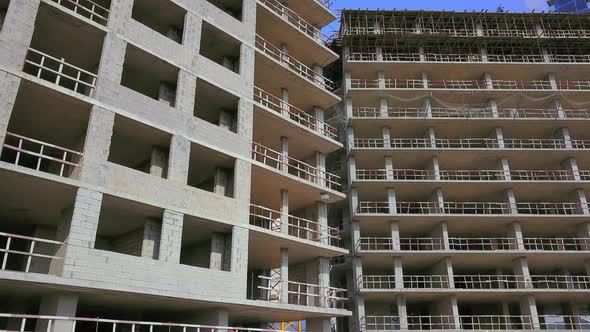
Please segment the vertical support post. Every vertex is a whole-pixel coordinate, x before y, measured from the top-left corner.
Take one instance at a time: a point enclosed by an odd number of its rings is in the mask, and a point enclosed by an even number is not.
[[[394,188],[387,188],[389,214],[395,215],[397,212],[396,193]]]
[[[508,233],[509,237],[515,241],[516,247],[510,249],[516,250],[523,251],[526,249],[524,243],[524,239],[520,222],[516,221],[513,221],[509,226]]]
[[[280,229],[282,234],[287,235],[289,234],[289,197],[288,190],[284,189],[282,189],[280,193],[281,195],[281,210],[280,223],[281,221]]]
[[[289,303],[289,294],[288,290],[289,278],[289,253],[287,248],[280,248],[280,266],[281,288],[280,303],[287,304]]]
[[[505,192],[505,196],[506,202],[508,205],[508,210],[509,214],[515,215],[518,214],[518,208],[516,200],[514,193],[512,189],[507,189]]]
[[[290,172],[289,171],[289,145],[288,138],[284,136],[281,136],[280,141],[281,139],[281,170],[286,173]]]
[[[386,98],[382,97],[380,99],[380,111],[379,113],[381,118],[386,118],[389,116],[388,107],[388,101]]]
[[[323,187],[330,186],[328,182],[326,170],[326,155],[318,151],[315,152],[316,170],[316,180],[315,182],[319,185]]]
[[[394,180],[394,170],[393,157],[389,156],[385,156],[385,166],[386,176],[386,180],[390,181]]]
[[[393,257],[393,264],[395,280],[395,288],[399,290],[403,289],[404,287],[404,276],[402,262],[402,258],[398,256],[394,256],[396,257]]]
[[[499,162],[501,164],[499,165],[501,168],[504,182],[505,181],[511,181],[511,173],[510,169],[509,162],[508,158],[501,158]]]
[[[386,127],[382,127],[383,146],[385,148],[390,148],[391,146],[391,139],[390,128],[385,126]]]
[[[391,221],[391,229],[392,247],[393,251],[397,251],[396,252],[401,250],[401,240],[400,227],[400,223],[397,221]]]
[[[384,72],[378,72],[378,88],[381,90],[385,89],[385,76]]]

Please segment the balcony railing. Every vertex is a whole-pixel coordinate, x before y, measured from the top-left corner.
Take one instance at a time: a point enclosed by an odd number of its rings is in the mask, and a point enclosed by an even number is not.
[[[586,109],[567,109],[560,111],[553,109],[498,109],[496,114],[492,109],[486,108],[448,108],[432,107],[429,111],[425,108],[395,108],[391,107],[387,108],[386,112],[382,112],[378,107],[355,107],[352,111],[352,116],[360,118],[420,118],[437,118],[452,119],[456,118],[465,119],[491,119],[495,118],[502,119],[549,119],[553,120],[558,119],[590,119],[590,110]]]
[[[590,170],[580,170],[576,172],[568,170],[485,170],[441,170],[437,172],[433,170],[399,169],[356,169],[356,179],[363,181],[383,181],[387,180],[394,181],[455,181],[460,182],[465,181],[469,182],[476,181],[524,181],[528,182],[541,181],[575,181],[577,174],[582,181],[590,181]]]
[[[109,14],[109,9],[102,6],[91,0],[51,0],[62,6],[71,10],[76,13],[81,15],[93,21],[102,25],[106,26],[108,20]]]
[[[322,307],[337,308],[343,308],[348,300],[346,289],[331,287],[323,287],[313,284],[290,281],[288,283],[288,303],[298,305]],[[261,294],[260,298],[264,301],[277,302],[281,302],[284,284],[283,280],[279,276],[271,277],[260,275],[261,285],[257,287],[260,289]]]
[[[283,230],[282,224],[284,219],[288,220],[288,227],[287,229],[288,235],[316,242],[324,243],[336,246],[340,246],[340,232],[338,228],[321,225],[320,223],[291,215],[287,215],[277,211],[261,206],[250,204],[250,224],[259,227],[279,233]]]
[[[351,89],[407,89],[428,89],[451,90],[583,90],[585,91],[590,90],[590,81],[568,80],[558,80],[554,89],[550,81],[546,80],[444,80],[400,79],[396,78],[385,78],[380,85],[380,80],[350,79]]]
[[[54,260],[62,260],[63,258],[55,254],[58,250],[60,246],[65,245],[65,243],[51,240],[14,234],[0,232],[0,256],[2,257],[1,270],[13,270],[27,273],[32,272],[37,273],[47,273],[49,264]],[[46,265],[47,269],[35,269],[31,271],[31,266],[36,263]],[[49,252],[54,254],[47,254]]]
[[[59,59],[29,47],[24,64],[23,71],[27,73],[65,88],[69,89],[87,96],[92,96],[96,85],[97,75],[88,71],[67,63],[64,58]]]
[[[280,17],[291,24],[297,29],[308,36],[315,41],[320,44],[329,40],[330,38],[322,33],[321,30],[314,26],[308,22],[295,12],[278,1],[276,0],[256,0],[262,4],[273,12]]]
[[[438,251],[445,250],[445,242],[443,238],[431,237],[426,237],[400,238],[398,243],[387,237],[361,237],[358,241],[356,247],[357,251],[394,251],[399,246],[399,251]],[[450,237],[448,240],[448,248],[452,251],[512,251],[519,250],[519,240],[515,238],[482,238]],[[590,238],[523,238],[520,244],[524,250],[531,251],[590,251]]]
[[[57,175],[68,177],[75,168],[79,167],[82,160],[83,154],[79,152],[22,136],[13,133],[7,132],[5,141],[3,145],[4,148],[14,152],[14,158],[10,156],[3,158],[3,160],[14,164]]]
[[[590,149],[590,140],[539,139],[505,139],[501,140],[489,138],[442,139],[416,138],[393,138],[386,140],[379,138],[354,138],[354,148],[371,149],[427,149],[450,150],[472,149],[515,150],[559,150],[568,149],[585,150]]]
[[[429,62],[452,63],[553,63],[590,63],[590,56],[582,54],[551,54],[546,57],[541,54],[489,54],[485,57],[480,54],[472,53],[426,53],[422,55],[420,53],[400,52],[396,53],[384,52],[381,54],[374,52],[353,52],[348,55],[348,61],[379,62]]]
[[[584,315],[574,316],[570,315],[544,315],[534,317],[521,315],[461,315],[456,317],[452,316],[431,316],[427,315],[421,316],[412,315],[407,317],[407,328],[411,330],[479,330],[483,331],[498,330],[582,330],[590,328],[590,315]],[[400,330],[401,324],[399,316],[367,316],[362,319],[362,331],[393,331]],[[537,317],[539,320],[539,326],[535,322]]]
[[[389,202],[371,202],[363,201],[358,203],[357,213],[362,214],[387,214],[420,215],[445,214],[452,215],[513,215],[517,214],[522,215],[580,215],[585,214],[588,208],[579,203],[571,203],[567,202],[563,203],[527,202],[517,203],[513,207],[510,203],[494,202],[445,202],[441,203],[435,202],[396,202],[395,207],[396,211],[391,211]]]
[[[337,129],[334,127],[324,122],[318,120],[314,117],[308,114],[302,110],[294,106],[283,101],[279,98],[255,86],[254,91],[254,101],[262,106],[270,109],[280,114],[285,114],[288,118],[302,126],[310,129],[315,132],[332,139],[337,139]]]
[[[255,42],[257,49],[277,61],[282,65],[290,69],[302,77],[323,89],[333,92],[336,86],[333,81],[319,74],[301,62],[268,41],[259,35],[256,35],[256,40]]]
[[[207,332],[272,332],[277,330],[239,327],[200,325],[170,322],[158,322],[104,319],[102,318],[69,317],[38,315],[4,313],[0,313],[0,320],[7,322],[7,326],[17,326],[21,328],[17,331],[29,331],[30,327],[39,326],[46,326],[47,330],[51,331],[53,326],[58,326],[74,331],[78,326],[81,331],[97,331],[103,328],[106,330],[113,331],[121,330],[126,331],[184,331]]]
[[[253,143],[252,148],[252,159],[257,162],[305,180],[333,190],[340,190],[341,186],[339,176],[323,171],[304,162],[286,156],[279,152],[266,147],[257,143]]]

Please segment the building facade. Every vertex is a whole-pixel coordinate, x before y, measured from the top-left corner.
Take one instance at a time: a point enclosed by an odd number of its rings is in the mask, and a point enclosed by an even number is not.
[[[590,22],[588,15],[548,13],[458,13],[452,12],[343,10],[341,20],[340,41],[343,52],[343,111],[347,126],[347,159],[352,248],[352,276],[348,281],[354,312],[349,331],[438,330],[590,330],[590,218],[587,200],[590,139],[588,131],[590,82],[588,77]]]
[[[346,254],[331,206],[345,200],[338,177],[326,171],[326,155],[344,146],[336,139],[336,129],[324,122],[324,112],[341,101],[333,92],[335,85],[322,74],[323,67],[337,60],[338,55],[326,47],[320,29],[336,18],[324,0],[55,0],[1,0],[0,46],[0,249],[0,330],[86,331],[189,330],[199,331],[254,330],[297,328],[304,320],[308,331],[331,331],[336,317],[348,317],[346,289],[338,288],[330,278],[331,258]]]

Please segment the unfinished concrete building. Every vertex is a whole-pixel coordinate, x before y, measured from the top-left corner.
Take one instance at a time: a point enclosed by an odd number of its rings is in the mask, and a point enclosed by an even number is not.
[[[341,101],[332,91],[335,85],[322,74],[323,67],[339,58],[325,46],[320,29],[336,18],[324,0],[89,0],[0,0],[0,147],[0,330],[35,331],[254,331],[286,329],[305,321],[308,331],[331,332],[336,317],[349,317],[346,291],[330,280],[330,258],[349,253],[341,244],[338,226],[329,205],[345,199],[338,177],[326,171],[326,155],[344,146],[336,140],[336,130],[323,120],[325,110]]]
[[[341,17],[344,81],[344,115],[347,122],[347,156],[352,245],[352,275],[349,287],[354,314],[349,326],[350,331],[437,330],[590,330],[590,216],[587,200],[590,178],[589,96],[590,16],[573,14],[344,10]]]

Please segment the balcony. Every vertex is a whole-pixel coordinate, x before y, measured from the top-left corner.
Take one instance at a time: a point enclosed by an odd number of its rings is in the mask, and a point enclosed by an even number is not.
[[[406,138],[394,138],[386,140],[377,138],[354,138],[354,148],[361,149],[384,149],[407,150],[428,150],[432,149],[437,150],[562,150],[566,149],[571,150],[586,150],[590,149],[590,140],[539,139],[534,138],[524,139],[508,139],[476,138],[454,139]]]
[[[473,316],[461,315],[456,317],[452,316],[426,316],[407,316],[407,323],[404,323],[403,329],[418,330],[458,330],[479,330],[483,331],[496,330],[581,330],[590,328],[590,316],[556,315],[526,316],[522,315],[514,315],[510,316],[502,315],[481,315]],[[362,323],[364,331],[393,331],[400,330],[402,324],[399,316],[365,316]],[[536,322],[538,317],[539,324]]]
[[[454,275],[452,284],[448,275],[403,275],[403,280],[396,286],[396,277],[393,275],[362,275],[358,281],[358,288],[361,290],[377,290],[381,291],[396,290],[403,290],[397,287],[403,285],[403,289],[411,290],[424,289],[430,289],[434,290],[443,289],[469,290],[470,291],[479,290],[483,291],[506,290],[524,289],[529,290],[562,290],[573,291],[575,290],[590,291],[590,276],[552,275],[533,275],[529,276],[513,275]]]
[[[271,149],[257,143],[253,143],[252,148],[252,159],[256,162],[266,166],[276,171],[290,175],[310,183],[335,191],[341,190],[340,177],[319,169],[304,162],[284,155],[280,152]]]
[[[318,73],[311,68],[287,53],[282,51],[281,49],[259,35],[256,35],[256,39],[255,44],[258,51],[272,59],[282,66],[288,69],[298,77],[328,92],[332,92],[336,89],[336,85],[334,82]]]
[[[338,247],[342,245],[339,228],[322,225],[320,223],[291,215],[287,215],[275,210],[261,206],[250,204],[250,225],[256,226],[273,232],[280,233],[302,239]],[[287,220],[288,224],[284,224],[283,220]]]
[[[538,216],[543,215],[554,216],[583,215],[585,210],[581,203],[571,203],[567,202],[563,203],[528,202],[516,203],[514,207],[510,203],[494,202],[446,202],[442,203],[432,202],[397,202],[393,210],[388,202],[365,202],[360,202],[356,211],[357,215],[458,215],[480,216],[519,215],[533,215]]]
[[[529,119],[540,120],[574,119],[585,120],[590,119],[590,110],[584,109],[565,109],[559,112],[555,109],[533,109],[529,108],[523,109],[498,109],[497,111],[487,108],[451,108],[433,107],[429,109],[421,108],[398,108],[388,107],[386,112],[381,112],[380,108],[372,107],[357,107],[352,109],[352,117],[362,119],[423,119],[427,118],[438,119],[496,119],[525,120]]]
[[[545,57],[541,54],[492,54],[488,53],[485,57],[481,54],[465,53],[425,53],[425,54],[405,52],[385,52],[380,54],[375,52],[354,52],[349,54],[348,61],[353,62],[379,62],[410,63],[414,62],[423,63],[427,62],[436,63],[499,63],[528,64],[539,64],[556,63],[561,64],[590,63],[590,56],[583,54],[551,54]]]
[[[1,158],[2,161],[10,163],[39,171],[56,175],[63,177],[77,177],[79,168],[81,164],[83,156],[81,152],[76,151],[30,138],[13,133],[7,132],[5,141],[3,147]]]
[[[395,241],[391,238],[385,237],[362,237],[357,241],[356,250],[359,252],[386,252],[393,251],[397,252],[404,251],[418,252],[423,251],[462,251],[467,252],[471,251],[475,252],[518,251],[553,252],[582,252],[590,250],[590,238],[523,238],[521,243],[523,248],[519,250],[519,241],[515,238],[482,238],[450,237],[446,245],[443,238],[423,237],[405,237]]]
[[[332,140],[336,140],[338,137],[336,128],[324,122],[319,120],[293,105],[285,102],[279,98],[255,86],[254,91],[254,99],[255,103],[263,108],[287,118],[299,126]]]
[[[421,182],[425,181],[442,182],[493,182],[497,181],[516,182],[562,182],[577,181],[575,176],[579,176],[580,181],[590,181],[590,170],[580,170],[575,172],[568,170],[442,170],[438,171],[430,170],[402,169],[357,169],[356,174],[356,180],[361,181],[400,181]]]
[[[30,48],[27,53],[23,68],[24,72],[62,87],[87,96],[92,96],[96,87],[98,76],[95,74],[68,63],[64,58],[59,59],[43,52]]]
[[[299,31],[307,36],[316,42],[322,44],[324,40],[328,40],[328,37],[322,33],[320,29],[317,28],[297,14],[297,13],[276,0],[258,0],[258,3],[263,5],[266,8],[274,13],[294,27]]]
[[[290,281],[288,283],[288,300],[283,302],[282,296],[284,284],[280,277],[271,277],[260,275],[260,286],[257,287],[260,291],[260,299],[263,301],[275,302],[306,306],[324,307],[338,309],[343,309],[348,299],[347,294],[347,290],[333,287],[320,287],[319,285],[313,284]]]
[[[90,0],[51,0],[59,5],[64,7],[71,11],[99,24],[106,26],[108,21],[109,15],[110,0],[98,0],[94,1]]]
[[[40,273],[49,274],[50,264],[55,260],[63,260],[58,253],[60,248],[66,244],[63,242],[8,233],[0,232],[0,257],[2,257],[0,270],[4,271],[7,270],[28,273]]]

